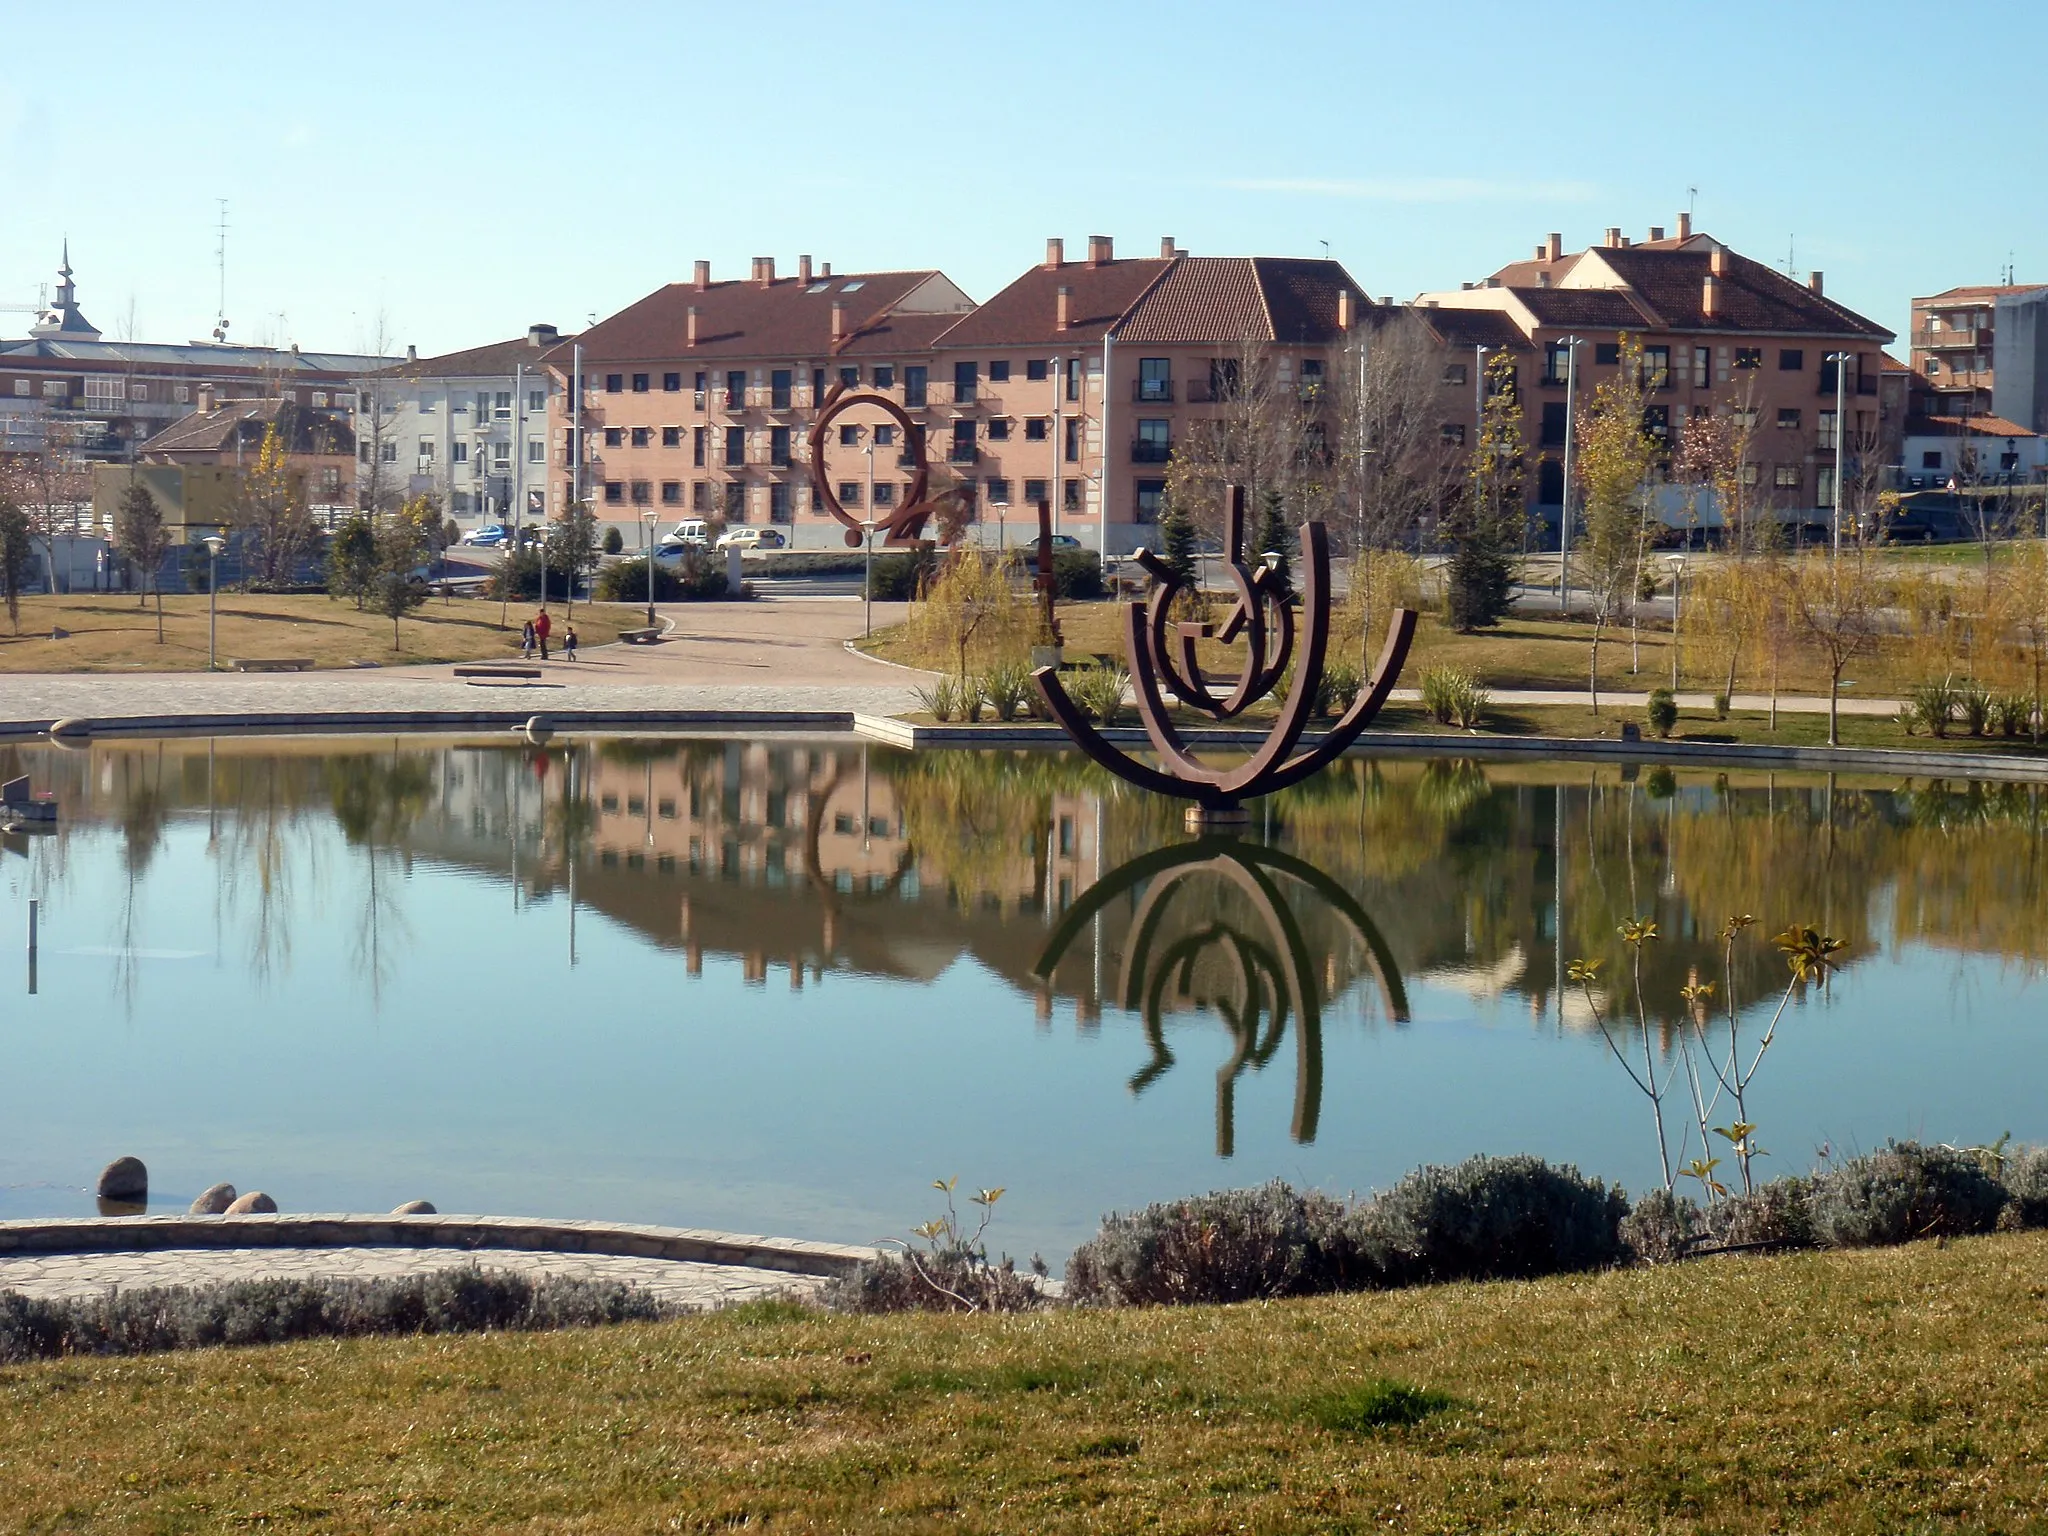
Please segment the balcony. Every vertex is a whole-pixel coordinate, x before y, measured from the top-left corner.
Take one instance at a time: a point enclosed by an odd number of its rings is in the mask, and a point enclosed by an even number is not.
[[[955,442],[949,445],[947,460],[949,464],[973,464],[979,462],[980,450],[976,444]]]
[[[722,391],[723,409],[727,414],[738,414],[744,412],[746,408],[745,390]]]
[[[1175,402],[1175,387],[1172,379],[1139,379],[1132,382],[1132,399],[1134,403],[1147,404],[1170,404]]]
[[[1172,446],[1170,441],[1142,438],[1133,440],[1131,447],[1131,463],[1136,464],[1166,464],[1171,458]]]
[[[979,384],[954,385],[952,403],[957,406],[972,406],[978,402]]]
[[[1974,350],[1991,344],[1992,330],[1976,328],[1958,329],[1945,328],[1939,331],[1924,330],[1915,334],[1912,345],[1929,350]]]

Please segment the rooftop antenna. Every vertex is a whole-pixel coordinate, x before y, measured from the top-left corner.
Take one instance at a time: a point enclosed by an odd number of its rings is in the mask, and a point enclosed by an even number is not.
[[[1688,196],[1688,222],[1690,223],[1695,210],[1698,188],[1694,186],[1688,186],[1687,190]]]
[[[1788,277],[1795,275],[1796,261],[1796,235],[1788,235],[1788,254],[1785,269]]]
[[[1324,258],[1327,260],[1330,256],[1330,242],[1326,239],[1318,241],[1324,251]]]
[[[219,208],[218,221],[218,236],[216,253],[219,289],[217,320],[212,335],[216,344],[226,344],[229,322],[225,314],[225,245],[228,226],[227,215],[228,200],[223,196],[217,200]]]

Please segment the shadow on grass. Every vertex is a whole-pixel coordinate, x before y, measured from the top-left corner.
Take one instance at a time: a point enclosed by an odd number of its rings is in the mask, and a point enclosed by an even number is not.
[[[1415,1425],[1459,1405],[1449,1394],[1388,1379],[1373,1379],[1333,1395],[1312,1400],[1305,1405],[1304,1417],[1334,1433],[1368,1435]]]

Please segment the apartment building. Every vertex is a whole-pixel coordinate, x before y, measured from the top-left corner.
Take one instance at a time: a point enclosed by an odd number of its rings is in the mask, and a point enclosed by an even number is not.
[[[553,325],[535,324],[521,337],[424,359],[410,347],[403,363],[356,379],[350,398],[357,457],[357,479],[364,496],[385,503],[423,494],[436,497],[447,514],[458,517],[539,519],[544,515],[549,397],[554,381],[545,361],[565,340]]]
[[[547,511],[557,517],[581,495],[603,518],[713,516],[731,523],[775,523],[815,544],[839,534],[838,524],[812,508],[803,440],[820,402],[838,384],[876,391],[917,412],[929,406],[932,342],[974,305],[967,295],[938,270],[837,274],[805,255],[793,275],[777,276],[774,257],[755,258],[749,279],[714,281],[709,261],[697,261],[692,282],[667,285],[549,353]],[[887,478],[895,475],[899,446],[876,467]]]
[[[1691,228],[1689,215],[1680,215],[1674,234],[1653,226],[1639,243],[1610,227],[1601,245],[1568,254],[1554,232],[1526,260],[1508,264],[1478,284],[1418,297],[1416,307],[1433,328],[1454,324],[1444,311],[1487,311],[1505,321],[1513,336],[1477,339],[1475,346],[1508,344],[1516,355],[1528,437],[1535,460],[1535,512],[1555,529],[1564,497],[1564,446],[1574,403],[1567,399],[1568,380],[1575,381],[1580,409],[1620,364],[1624,337],[1642,344],[1647,429],[1675,450],[1683,423],[1691,417],[1729,412],[1755,431],[1743,475],[1783,519],[1827,522],[1835,502],[1834,471],[1839,407],[1848,458],[1894,464],[1903,427],[1884,385],[1887,329],[1826,297],[1821,272],[1802,283]],[[1710,496],[1666,499],[1666,518],[1717,527],[1720,517]],[[1477,403],[1469,396],[1445,436],[1474,422]]]
[[[1961,286],[1911,300],[1910,364],[1923,396],[1921,414],[1949,419],[1998,414],[2033,432],[2048,429],[2048,420],[2035,419],[2037,410],[2048,406],[2040,378],[2048,360],[2048,338],[2040,335],[2044,315],[2048,315],[2048,285],[2004,285]],[[2002,405],[1997,383],[2001,375],[2011,380]]]

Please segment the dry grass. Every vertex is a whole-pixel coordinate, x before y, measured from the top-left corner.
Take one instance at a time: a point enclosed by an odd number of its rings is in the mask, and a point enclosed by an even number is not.
[[[400,647],[394,651],[391,619],[324,596],[264,596],[222,592],[219,600],[217,652],[223,664],[232,658],[312,658],[320,668],[345,667],[359,661],[393,665],[501,658],[518,647],[518,626],[531,605],[512,605],[509,631],[498,627],[500,608],[496,601],[434,599],[399,622]],[[19,636],[7,631],[0,611],[0,672],[204,671],[207,660],[208,605],[205,595],[166,596],[163,644],[158,645],[154,607],[140,607],[133,596],[103,593],[23,597]],[[586,647],[612,642],[620,630],[642,622],[639,609],[626,605],[579,603],[574,613],[580,639]],[[70,633],[66,639],[48,638],[58,627]]]
[[[1261,1532],[2040,1532],[2042,1464],[2048,1456],[2048,1234],[1889,1250],[1700,1262],[1672,1269],[1235,1307],[979,1319],[828,1318],[773,1304],[683,1323],[547,1335],[380,1340],[16,1367],[0,1373],[0,1524],[19,1530],[845,1530]]]

